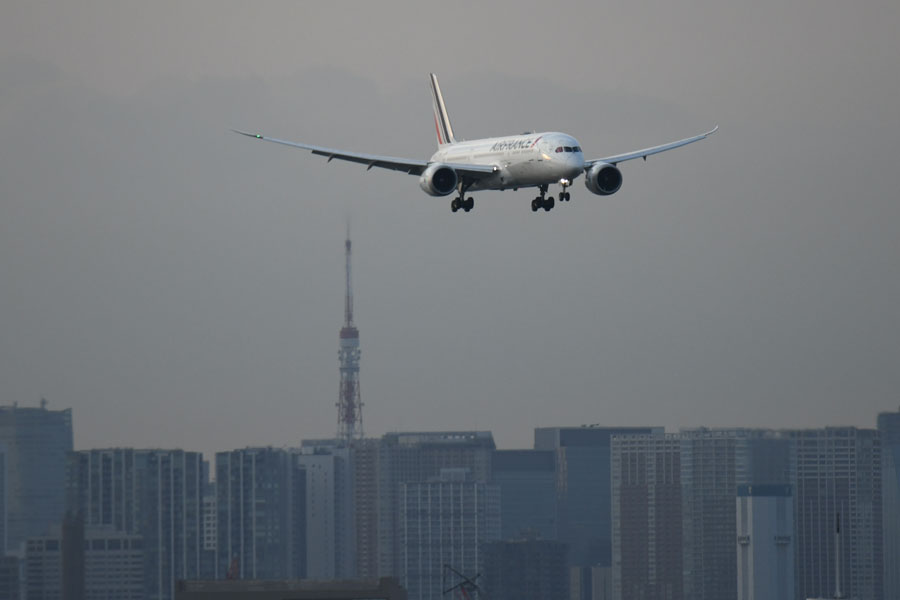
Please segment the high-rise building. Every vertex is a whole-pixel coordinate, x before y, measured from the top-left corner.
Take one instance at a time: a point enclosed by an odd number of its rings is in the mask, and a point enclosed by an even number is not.
[[[495,450],[493,456],[491,481],[499,486],[501,491],[501,537],[506,540],[520,539],[528,537],[554,541],[557,535],[556,457],[554,451],[536,450]]]
[[[447,564],[463,574],[478,573],[482,564],[482,545],[486,542],[499,539],[500,521],[499,488],[495,485],[471,479],[469,470],[464,468],[442,469],[440,475],[427,482],[404,482],[399,485],[400,562],[399,579],[407,590],[410,600],[441,600],[443,596],[444,571]]]
[[[683,431],[681,449],[683,518],[684,570],[683,593],[685,598],[701,600],[735,600],[737,579],[735,538],[736,534],[735,501],[737,484],[735,462],[736,430],[699,430]]]
[[[143,600],[150,596],[145,593],[144,579],[145,573],[142,537],[116,531],[112,527],[100,526],[89,526],[83,531],[82,544],[78,549],[84,570],[80,576],[78,584],[83,586],[79,595],[74,597],[85,600]],[[28,600],[63,600],[68,597],[73,597],[65,579],[64,541],[59,534],[27,539],[25,562],[26,596]]]
[[[355,534],[356,576],[360,578],[373,578],[378,576],[378,521],[379,439],[365,438],[352,441],[350,448],[351,455],[350,466],[352,474],[354,527]]]
[[[12,556],[0,556],[0,598],[14,600],[20,597],[20,566],[18,557]]]
[[[684,562],[683,597],[701,600],[734,600],[737,596],[737,548],[735,542],[737,531],[735,506],[737,485],[788,484],[792,483],[794,470],[789,435],[775,431],[759,429],[714,429],[700,428],[684,430],[680,433]]]
[[[795,510],[797,598],[833,597],[838,590],[847,598],[883,600],[882,513],[882,451],[879,431],[852,427],[831,427],[823,429],[791,431],[796,464]],[[840,523],[840,536],[835,536],[836,522]]]
[[[6,444],[0,441],[0,557],[5,556],[7,549],[7,523],[8,519],[7,508],[7,496],[8,492],[7,487],[7,449]]]
[[[356,570],[352,472],[350,465],[350,448],[341,440],[306,440],[296,455],[296,460],[306,473],[306,577],[312,579],[342,579],[354,577]]]
[[[633,427],[613,428],[588,426],[584,427],[566,427],[536,428],[534,434],[535,450],[555,450],[557,457],[558,487],[558,516],[557,523],[559,540],[569,544],[569,565],[588,568],[597,565],[609,567],[611,563],[611,500],[610,455],[611,439],[613,435],[646,434],[663,431],[658,427]]]
[[[201,453],[178,450],[116,448],[110,449],[77,451],[69,454],[66,483],[67,502],[70,512],[83,515],[86,535],[89,530],[104,526],[116,532],[140,537],[144,562],[143,585],[146,600],[171,600],[174,596],[175,582],[180,579],[195,579],[201,576],[203,544],[202,529],[202,505],[205,486]]]
[[[218,525],[218,514],[216,506],[216,486],[214,481],[207,481],[204,489],[202,509],[202,534],[201,577],[205,579],[214,579],[216,570],[215,563],[218,543],[217,529]]]
[[[402,555],[405,550],[400,542],[401,530],[399,519],[399,495],[401,485],[407,483],[422,483],[440,475],[442,469],[455,468],[468,469],[470,480],[474,482],[489,482],[491,474],[491,457],[495,446],[492,434],[486,431],[464,431],[460,432],[391,433],[384,434],[379,447],[378,484],[378,546],[379,576],[400,575],[403,571]]]
[[[884,587],[884,599],[900,598],[900,411],[891,413],[880,413],[877,418],[877,427],[881,435],[882,449],[882,488]]]
[[[217,557],[215,579],[289,579],[306,577],[306,473],[292,451],[268,447],[240,449],[216,454]]]
[[[613,436],[611,450],[612,504],[612,597],[617,600],[683,600],[682,527],[681,442],[680,435],[658,433],[651,435],[635,435]]]
[[[73,449],[72,414],[70,409],[55,411],[46,409],[46,402],[42,401],[40,408],[25,408],[16,406],[0,406],[0,442],[6,446],[6,550],[16,552],[27,538],[42,536],[52,527],[60,525],[65,509],[65,480],[66,454]]]
[[[24,559],[24,572],[25,594],[28,600],[60,600],[62,595],[62,556],[60,538],[58,534],[26,539]]]
[[[569,600],[569,571],[567,565],[567,548],[564,543],[550,540],[523,539],[489,542],[483,545],[483,581],[479,581],[481,589],[485,592],[485,597],[495,600]]]
[[[794,591],[793,494],[791,485],[739,485],[737,489],[736,515],[737,523],[737,552],[738,600],[794,600]]]

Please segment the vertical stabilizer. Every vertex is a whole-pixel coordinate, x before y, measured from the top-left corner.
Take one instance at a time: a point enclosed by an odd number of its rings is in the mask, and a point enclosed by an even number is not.
[[[456,142],[450,121],[439,86],[437,76],[431,72],[430,77],[436,132],[439,145],[451,144]]]

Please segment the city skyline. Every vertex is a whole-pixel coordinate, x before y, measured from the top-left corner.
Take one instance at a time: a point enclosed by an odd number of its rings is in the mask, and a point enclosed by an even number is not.
[[[598,425],[534,429],[534,451],[498,449],[490,431],[405,432],[358,440],[348,447],[339,439],[304,440],[300,448],[248,448],[216,453],[214,484],[209,485],[210,465],[199,453],[175,449],[92,449],[56,453],[30,478],[23,478],[27,455],[13,455],[19,478],[3,497],[19,501],[40,489],[65,491],[65,512],[10,551],[24,564],[22,584],[29,596],[81,584],[86,590],[117,589],[131,598],[144,588],[152,597],[171,598],[176,579],[346,579],[374,568],[378,576],[395,576],[415,599],[436,597],[442,590],[446,562],[471,574],[498,560],[483,544],[499,540],[555,540],[563,554],[538,552],[539,545],[525,545],[542,577],[532,583],[559,591],[570,587],[570,599],[683,597],[749,598],[777,592],[782,597],[821,595],[839,587],[853,597],[889,598],[897,506],[894,462],[897,412],[877,414],[878,429],[834,427],[810,430],[712,429],[699,427],[666,434],[661,427],[606,428]],[[72,412],[3,406],[2,442],[8,447],[23,438],[38,446],[58,437],[59,419],[71,434]],[[567,587],[556,578],[561,555],[569,569]],[[22,524],[37,515],[11,515],[10,525]],[[840,584],[831,570],[841,566]],[[65,463],[65,477],[54,475]]]

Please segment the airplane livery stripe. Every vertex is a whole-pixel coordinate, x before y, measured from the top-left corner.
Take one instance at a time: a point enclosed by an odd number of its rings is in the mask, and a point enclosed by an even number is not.
[[[441,130],[443,141],[439,140],[439,144],[452,143],[454,140],[452,131],[443,101],[438,83],[435,75],[431,73],[431,84],[435,115]]]
[[[440,127],[439,127],[437,114],[435,114],[434,119],[435,119],[435,123],[436,133],[438,138],[439,144],[443,144],[443,142]]]

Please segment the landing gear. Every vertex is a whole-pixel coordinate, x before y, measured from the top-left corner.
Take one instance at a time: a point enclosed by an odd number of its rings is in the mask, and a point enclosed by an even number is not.
[[[551,210],[555,204],[554,198],[551,196],[546,198],[546,193],[548,189],[548,184],[539,185],[540,194],[532,202],[532,211],[537,212],[541,207],[546,211]]]
[[[471,211],[474,206],[474,199],[471,197],[465,198],[465,193],[472,183],[472,182],[465,183],[460,181],[458,185],[459,195],[451,201],[451,211],[455,213],[460,209],[462,209],[466,212]]]
[[[559,182],[562,188],[561,192],[559,194],[559,202],[568,202],[570,199],[570,193],[567,192],[566,189],[571,183],[568,179],[561,179]]]

